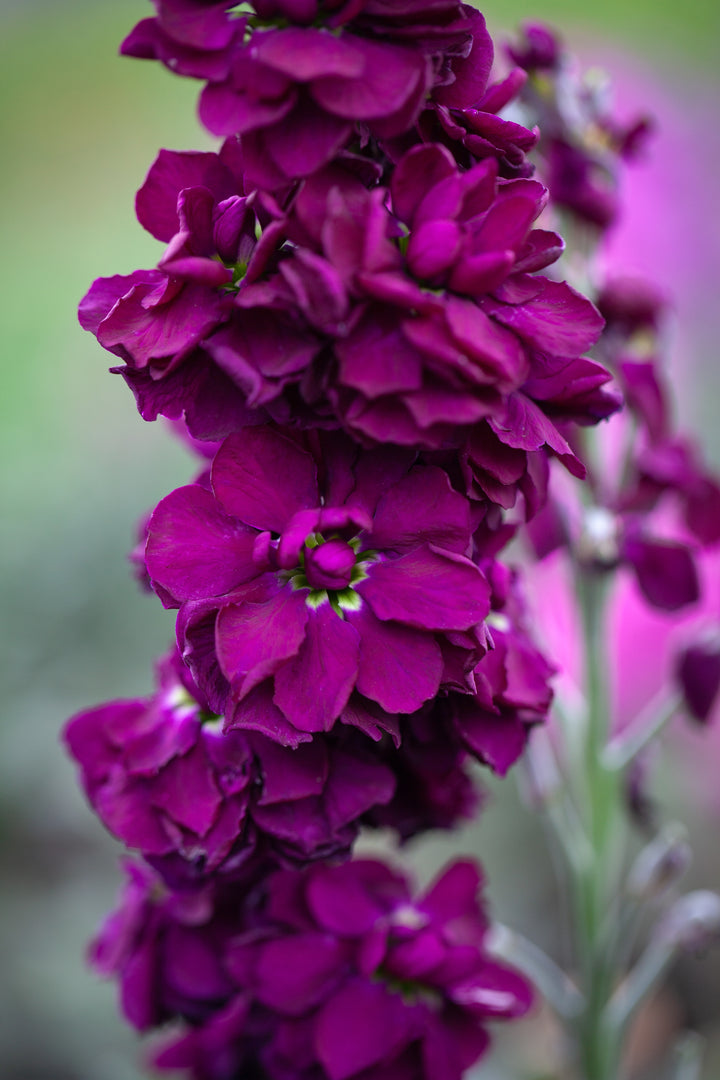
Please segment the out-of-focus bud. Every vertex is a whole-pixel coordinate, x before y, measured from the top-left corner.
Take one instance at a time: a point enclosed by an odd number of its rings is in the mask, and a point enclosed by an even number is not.
[[[713,945],[720,943],[720,895],[708,890],[698,890],[682,897],[672,906],[659,927],[658,934],[669,946],[691,952],[703,951]]]
[[[636,756],[631,762],[625,774],[625,796],[627,808],[634,823],[647,835],[652,835],[656,832],[658,815],[656,805],[649,792],[649,780],[648,775],[654,754],[650,753],[646,750],[643,754]]]
[[[587,509],[584,516],[576,553],[580,563],[600,569],[611,569],[617,566],[620,558],[620,544],[619,523],[616,515],[605,507],[595,506]]]
[[[626,524],[621,550],[622,559],[632,567],[641,591],[650,605],[665,611],[675,611],[685,606],[696,603],[700,597],[700,583],[693,552],[688,545],[672,541],[662,540],[645,534],[638,520]]]
[[[561,47],[559,39],[555,32],[545,25],[540,23],[526,23],[521,26],[521,38],[517,43],[507,45],[507,54],[513,62],[528,72],[539,71],[551,72],[558,68],[561,55]]]
[[[656,899],[681,878],[690,864],[692,855],[690,847],[686,840],[686,831],[680,824],[672,823],[663,828],[660,834],[641,850],[633,864],[628,877],[627,888],[630,895],[641,901]]]
[[[658,331],[663,313],[668,303],[666,296],[654,283],[642,278],[616,276],[605,283],[597,299],[597,306],[605,318],[608,328],[620,331],[628,337],[640,330]]]
[[[720,688],[720,629],[716,628],[710,631],[703,637],[684,648],[677,659],[676,674],[687,710],[691,717],[702,724],[708,722]]]

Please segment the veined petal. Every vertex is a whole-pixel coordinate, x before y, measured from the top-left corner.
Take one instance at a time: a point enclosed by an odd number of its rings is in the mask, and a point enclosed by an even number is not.
[[[161,501],[150,519],[146,552],[147,569],[152,580],[179,602],[223,595],[258,575],[252,559],[255,531],[225,514],[210,492],[199,485],[190,485],[176,490]]]
[[[412,713],[437,693],[443,670],[443,661],[440,648],[432,635],[417,629],[392,622],[382,622],[365,606],[360,612],[348,613],[348,619],[357,629],[360,635],[360,646],[357,688],[362,694],[381,705],[387,712]]]
[[[317,506],[319,501],[315,463],[310,455],[289,438],[267,427],[253,427],[228,437],[216,455],[211,476],[213,489],[219,502],[225,510],[247,524],[259,529],[281,533],[292,516],[297,512]]]
[[[326,600],[314,611],[308,611],[305,637],[295,656],[280,667],[275,676],[275,702],[291,723],[301,731],[313,732],[329,730],[345,706],[357,679],[359,656],[359,635],[350,623],[341,618]]]
[[[272,597],[260,603],[245,602],[227,605],[219,612],[216,628],[216,650],[221,667],[239,697],[243,697],[262,680],[275,673],[283,662],[296,655],[302,645],[308,620],[308,609],[302,594],[291,590],[289,586],[280,590]]]
[[[358,590],[378,618],[424,629],[443,630],[462,630],[469,629],[486,617],[490,609],[490,588],[483,575],[475,565],[463,557],[440,551],[431,545],[424,546],[398,559],[372,565],[367,579],[359,583]]]

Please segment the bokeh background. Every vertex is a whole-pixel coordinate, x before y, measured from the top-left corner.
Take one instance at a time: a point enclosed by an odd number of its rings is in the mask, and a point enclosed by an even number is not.
[[[0,438],[2,533],[2,720],[0,724],[0,1077],[4,1080],[140,1080],[144,1075],[138,1043],[116,1016],[114,988],[99,983],[83,966],[84,943],[111,905],[118,886],[117,848],[86,809],[58,742],[59,727],[72,712],[102,700],[149,691],[152,660],[172,636],[172,615],[134,587],[126,561],[136,519],[169,490],[187,481],[191,468],[187,455],[159,424],[143,425],[122,382],[106,374],[108,356],[75,323],[76,304],[95,276],[128,272],[158,259],[158,246],[134,221],[132,198],[160,146],[183,149],[210,145],[194,117],[196,87],[154,65],[116,58],[118,42],[151,8],[145,0],[0,0],[0,234],[2,241]],[[694,429],[705,431],[712,460],[720,464],[717,288],[720,280],[720,218],[718,214],[720,6],[713,0],[608,0],[580,5],[576,0],[493,0],[482,8],[499,40],[523,17],[553,21],[587,62],[602,66],[616,79],[618,112],[652,111],[660,127],[648,160],[627,175],[628,212],[611,243],[611,260],[651,272],[676,296],[675,362],[682,415]],[[493,910],[505,921],[558,951],[557,901],[537,819],[520,810],[515,784],[494,784],[483,822],[451,846],[480,853],[488,872]],[[691,878],[702,885],[720,885],[719,739],[702,741],[705,792],[693,780],[697,746],[676,754],[660,773],[659,797],[689,821],[698,854]],[[646,1020],[662,1037],[683,1019],[699,1026],[711,1042],[705,1080],[719,1077],[720,980],[711,958],[679,965],[671,989]],[[555,1032],[541,1015],[501,1039],[497,1063],[479,1070],[489,1080],[547,1077]],[[425,843],[407,855],[424,877],[449,856],[451,845],[442,837]]]

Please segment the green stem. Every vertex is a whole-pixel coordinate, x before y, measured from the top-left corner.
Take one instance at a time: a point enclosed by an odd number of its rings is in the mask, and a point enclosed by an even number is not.
[[[580,567],[577,574],[577,591],[585,649],[585,674],[587,713],[581,766],[584,774],[583,808],[592,857],[576,880],[576,911],[579,961],[586,1006],[578,1024],[579,1053],[583,1080],[614,1080],[617,1074],[618,1052],[617,1040],[612,1040],[604,1019],[605,1008],[612,989],[614,942],[608,940],[608,907],[618,892],[612,887],[615,876],[615,833],[618,822],[619,794],[618,778],[603,765],[603,754],[609,735],[609,670],[605,653],[605,624],[607,575],[591,567]]]

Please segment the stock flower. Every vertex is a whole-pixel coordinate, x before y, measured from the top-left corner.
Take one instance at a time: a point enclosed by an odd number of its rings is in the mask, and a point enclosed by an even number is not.
[[[348,851],[357,833],[362,815],[393,797],[395,784],[390,766],[380,760],[369,740],[346,746],[342,740],[318,739],[292,752],[258,734],[233,731],[223,734],[221,718],[213,715],[178,656],[173,653],[159,665],[159,690],[149,699],[116,701],[79,714],[69,722],[64,736],[70,751],[80,766],[86,795],[106,827],[129,847],[137,850],[171,882],[182,884],[207,881],[212,874],[248,880],[267,861],[295,862],[340,855]]]
[[[344,427],[360,440],[428,447],[455,444],[479,421],[488,417],[501,441],[526,451],[549,447],[572,462],[572,452],[552,418],[592,423],[618,409],[618,398],[604,388],[610,377],[600,364],[579,356],[596,341],[603,321],[591,303],[566,285],[535,274],[558,258],[563,246],[556,234],[531,228],[545,203],[545,189],[533,181],[498,182],[493,161],[460,174],[447,150],[437,145],[413,148],[396,166],[390,185],[393,215],[389,214],[383,189],[368,190],[340,170],[318,176],[299,193],[288,228],[296,236],[299,228],[307,246],[281,262],[278,274],[266,284],[282,302],[290,289],[305,318],[333,347],[323,362],[325,394]],[[207,345],[212,352],[221,347],[225,370],[243,350],[241,313]],[[253,303],[253,287],[238,296],[238,304]],[[254,400],[267,402],[273,387]]]
[[[186,899],[168,892],[150,872],[131,865],[123,906],[108,920],[95,944],[92,955],[99,970],[120,979],[123,1006],[130,1020],[142,1031],[177,1016],[185,1022],[184,1032],[155,1056],[157,1068],[190,1068],[194,1077],[232,1080],[243,1069],[260,1070],[271,1079],[318,1076],[330,1080],[398,1075],[419,1079],[441,1076],[454,1080],[487,1051],[487,1022],[523,1016],[531,1002],[530,988],[520,974],[488,957],[485,946],[488,924],[478,899],[480,871],[472,862],[455,862],[422,894],[414,900],[404,878],[380,862],[359,860],[339,866],[275,873],[229,904],[227,894],[214,890]]]
[[[607,113],[605,97],[589,80],[583,82],[573,75],[564,55],[564,50],[557,34],[541,24],[525,24],[522,40],[507,50],[511,60],[531,75],[520,89],[520,101],[541,118],[542,134],[538,145],[539,171],[550,192],[553,203],[595,228],[606,231],[617,219],[620,207],[618,180],[620,161],[634,158],[642,149],[652,128],[649,118],[641,117],[623,126]]]
[[[154,586],[167,606],[179,607],[178,632],[200,684],[210,694],[219,669],[230,688],[224,707],[228,727],[255,728],[291,746],[333,726],[335,720],[375,729],[377,712],[411,713],[436,694],[449,667],[472,668],[486,647],[482,621],[489,611],[489,589],[483,574],[468,557],[472,525],[469,506],[439,467],[411,467],[414,454],[399,450],[360,451],[342,436],[296,438],[273,428],[250,428],[225,440],[213,462],[210,490],[196,484],[175,491],[160,503],[149,521],[146,562]]]
[[[214,135],[239,136],[248,177],[267,190],[280,189],[295,178],[309,175],[330,161],[362,129],[381,139],[402,136],[413,128],[426,98],[436,84],[457,94],[461,84],[474,91],[474,79],[464,68],[480,69],[486,79],[493,52],[481,15],[453,0],[409,5],[375,0],[349,5],[330,3],[256,3],[254,16],[233,17],[226,9],[235,5],[209,5],[189,0],[156,0],[157,17],[140,23],[121,46],[124,54],[158,59],[176,72],[207,80],[200,99],[200,119]],[[455,62],[463,65],[463,72],[453,72]]]
[[[160,413],[174,419],[184,416],[192,435],[215,440],[245,424],[265,419],[264,411],[247,407],[248,389],[234,368],[229,376],[203,349],[205,341],[232,316],[237,288],[260,277],[284,240],[283,215],[276,203],[253,192],[245,196],[241,171],[230,150],[220,154],[161,151],[136,197],[138,220],[154,237],[169,243],[157,269],[97,279],[79,306],[81,326],[95,334],[103,347],[123,360],[125,367],[111,369],[122,374],[135,394],[141,415],[151,421]],[[259,305],[244,313],[244,334],[255,343],[253,357],[260,354],[259,369],[268,356],[269,375],[276,375],[284,366],[293,371],[307,364],[319,347],[314,334],[290,315]]]

